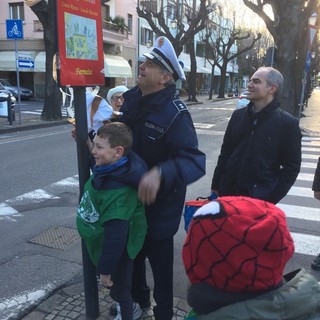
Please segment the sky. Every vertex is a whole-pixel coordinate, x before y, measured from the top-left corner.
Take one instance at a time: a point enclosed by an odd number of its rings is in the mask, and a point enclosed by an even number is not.
[[[236,15],[236,23],[240,23],[242,26],[247,25],[247,26],[258,30],[262,28],[265,28],[265,24],[263,20],[256,14],[245,5],[244,4],[242,0],[220,0],[222,4],[224,4],[225,8],[232,13],[235,9]],[[272,12],[271,8],[270,10],[270,14]]]

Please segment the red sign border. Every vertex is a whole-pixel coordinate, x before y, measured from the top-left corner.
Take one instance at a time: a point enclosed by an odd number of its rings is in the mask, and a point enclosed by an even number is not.
[[[102,72],[104,68],[104,59],[102,31],[101,4],[101,0],[59,0],[57,3],[57,29],[59,53],[58,68],[59,82],[60,86],[85,86],[104,85],[105,81],[105,76]],[[86,18],[94,19],[96,22],[96,34],[98,50],[98,60],[88,60],[72,58],[68,58],[66,55],[65,15],[65,13],[68,13],[80,16]]]

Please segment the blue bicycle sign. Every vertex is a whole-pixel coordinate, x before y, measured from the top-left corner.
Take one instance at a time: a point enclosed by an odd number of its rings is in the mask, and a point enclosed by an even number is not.
[[[23,29],[22,20],[14,19],[10,19],[12,20],[6,20],[6,27],[7,35],[7,39],[23,39]]]

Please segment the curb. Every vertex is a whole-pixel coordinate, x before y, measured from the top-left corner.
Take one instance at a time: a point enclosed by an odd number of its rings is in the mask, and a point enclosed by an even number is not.
[[[2,128],[0,127],[0,134],[2,133],[6,133],[24,131],[28,130],[44,128],[57,126],[62,125],[69,124],[69,122],[65,119],[58,121],[43,121],[42,119],[40,124],[38,121],[40,120],[27,120],[29,124],[26,124],[10,126]],[[29,123],[33,121],[38,122],[39,123]]]

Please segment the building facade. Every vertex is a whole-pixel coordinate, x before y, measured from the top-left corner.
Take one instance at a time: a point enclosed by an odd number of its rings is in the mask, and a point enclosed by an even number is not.
[[[19,75],[20,85],[33,90],[35,98],[44,98],[45,92],[45,47],[43,39],[43,27],[37,17],[27,5],[22,0],[2,0],[0,3],[0,78],[5,78],[17,83],[17,76]],[[136,1],[122,1],[110,0],[101,3],[101,7],[103,34],[103,45],[105,65],[105,90],[116,85],[124,84],[130,87],[134,85],[136,76],[137,46],[137,24]],[[7,19],[18,19],[23,21],[23,39],[19,40],[7,39]],[[18,74],[16,65],[18,60],[29,61],[30,63],[18,68]]]

